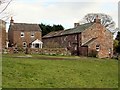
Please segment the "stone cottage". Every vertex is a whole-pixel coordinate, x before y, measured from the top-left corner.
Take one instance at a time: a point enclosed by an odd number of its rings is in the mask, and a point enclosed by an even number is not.
[[[11,17],[10,24],[8,32],[8,36],[9,44],[10,47],[14,46],[26,48],[28,47],[33,48],[42,48],[42,43],[41,30],[38,24],[34,24],[22,23],[14,23],[14,21]]]
[[[2,50],[3,49],[6,47],[6,22],[2,20],[0,20],[0,53]]]
[[[43,37],[42,39],[44,44],[44,47],[49,47],[51,44],[51,46],[66,48],[71,51],[71,53],[75,55],[90,56],[95,56],[101,58],[112,57],[113,55],[113,34],[108,30],[101,24],[101,20],[97,17],[96,18],[94,21],[94,22],[84,24],[80,25],[77,23],[75,23],[75,27],[70,29],[53,32],[51,32],[44,36]]]

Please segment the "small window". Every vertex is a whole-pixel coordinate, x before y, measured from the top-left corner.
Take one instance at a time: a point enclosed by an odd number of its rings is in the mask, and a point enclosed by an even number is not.
[[[69,41],[69,47],[71,47],[71,43]]]
[[[31,32],[31,37],[34,37],[34,32]]]
[[[75,37],[75,40],[77,40],[77,34]]]
[[[21,37],[24,37],[24,32],[21,32]]]
[[[75,50],[77,50],[77,46],[75,46]]]
[[[109,48],[109,54],[111,54],[112,50],[113,49]]]
[[[23,42],[23,47],[27,47],[27,43],[25,42]]]
[[[100,45],[96,45],[96,51],[99,51],[100,49]]]

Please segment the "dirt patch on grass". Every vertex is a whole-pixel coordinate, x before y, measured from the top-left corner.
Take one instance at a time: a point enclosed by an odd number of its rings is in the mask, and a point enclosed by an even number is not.
[[[34,59],[38,59],[45,60],[72,60],[74,59],[67,58],[63,58],[51,57],[34,57]]]
[[[24,56],[17,56],[15,57],[22,58],[29,58],[33,56],[29,55],[26,55]]]
[[[31,55],[28,55],[24,56],[17,56],[13,58],[27,58],[31,59],[44,60],[80,60],[80,58],[73,58],[61,57],[52,57],[42,56],[32,57]]]

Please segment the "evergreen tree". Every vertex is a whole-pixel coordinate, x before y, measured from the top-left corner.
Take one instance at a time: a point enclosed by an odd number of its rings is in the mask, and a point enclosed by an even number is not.
[[[114,48],[116,48],[116,52],[119,53],[120,53],[120,32],[118,32],[116,39],[118,41],[118,45]]]
[[[41,24],[39,24],[40,27],[42,31],[42,36],[43,36],[49,33],[50,32],[55,31],[64,30],[64,27],[61,25],[55,25],[55,24],[52,26],[43,24],[42,22]]]
[[[120,32],[118,32],[117,34],[116,41],[117,39],[120,43]]]

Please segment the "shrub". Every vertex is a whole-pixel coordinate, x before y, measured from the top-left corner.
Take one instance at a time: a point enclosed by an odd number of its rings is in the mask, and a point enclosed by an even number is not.
[[[88,56],[93,57],[97,57],[97,51],[95,50],[91,50],[89,54],[88,55]]]

